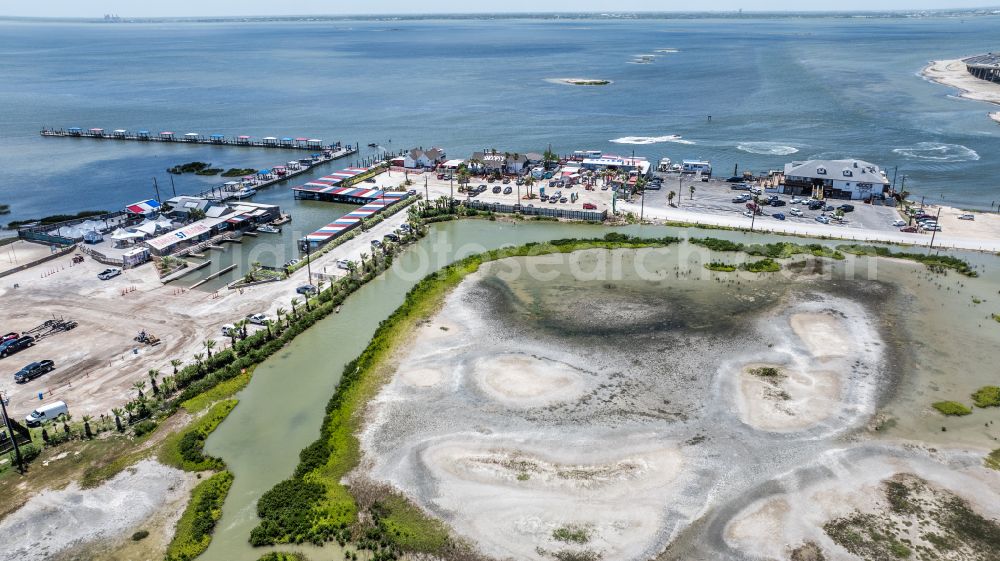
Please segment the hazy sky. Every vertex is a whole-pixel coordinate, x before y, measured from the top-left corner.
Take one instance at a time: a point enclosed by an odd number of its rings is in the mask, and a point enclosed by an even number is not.
[[[676,11],[709,10],[729,11],[743,8],[747,11],[782,10],[907,10],[979,7],[1000,4],[986,0],[812,0],[805,2],[798,0],[701,0],[697,2],[666,0],[508,0],[501,2],[460,2],[456,0],[379,0],[368,2],[345,0],[126,0],[3,0],[0,4],[0,15],[11,16],[74,17],[99,17],[107,13],[136,17],[175,16],[241,16],[246,15],[395,14],[497,12],[578,11],[606,12],[611,11]]]

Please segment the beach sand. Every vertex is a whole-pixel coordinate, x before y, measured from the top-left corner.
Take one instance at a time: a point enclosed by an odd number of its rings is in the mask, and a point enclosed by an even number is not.
[[[961,90],[960,97],[979,101],[983,101],[1000,105],[1000,84],[976,78],[967,72],[963,61],[961,59],[933,61],[921,72],[923,76],[937,83]],[[1000,122],[1000,111],[988,114],[995,121]]]

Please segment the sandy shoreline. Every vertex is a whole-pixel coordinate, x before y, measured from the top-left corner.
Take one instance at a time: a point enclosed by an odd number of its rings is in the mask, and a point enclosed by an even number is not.
[[[961,90],[959,97],[1000,105],[1000,84],[976,78],[966,71],[964,62],[959,59],[933,61],[921,71],[921,75],[934,82]],[[989,117],[1000,124],[1000,111],[988,113]]]

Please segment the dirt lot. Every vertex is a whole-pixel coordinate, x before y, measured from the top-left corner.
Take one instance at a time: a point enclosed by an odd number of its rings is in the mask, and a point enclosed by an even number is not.
[[[188,364],[195,353],[204,352],[203,341],[209,337],[217,341],[216,351],[229,345],[229,339],[221,335],[221,326],[254,313],[264,312],[274,318],[277,307],[289,309],[296,287],[307,282],[307,271],[301,268],[288,280],[251,287],[242,291],[225,289],[212,293],[161,284],[151,264],[130,270],[108,281],[100,281],[96,275],[107,267],[88,258],[82,264],[74,265],[70,254],[0,279],[0,297],[6,302],[0,309],[0,329],[3,333],[29,330],[54,317],[78,321],[78,328],[43,338],[32,347],[0,360],[0,390],[10,397],[9,411],[12,416],[21,418],[42,403],[63,399],[77,418],[84,414],[99,415],[123,404],[134,394],[133,383],[148,379],[148,370],[157,369],[164,375],[172,374],[171,359],[179,359]],[[370,239],[381,237],[404,222],[407,214],[403,210],[364,234],[332,250],[314,262],[313,272],[336,271],[335,260],[343,258],[357,259],[362,252],[371,252]],[[53,359],[55,370],[25,384],[14,384],[13,374],[32,361]],[[153,348],[132,340],[142,329],[160,338],[163,343]]]

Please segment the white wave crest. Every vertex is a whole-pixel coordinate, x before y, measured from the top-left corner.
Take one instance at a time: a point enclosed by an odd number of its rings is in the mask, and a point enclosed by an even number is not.
[[[664,136],[653,137],[633,136],[628,136],[610,140],[610,142],[618,144],[647,145],[668,142],[682,144],[695,144],[694,141],[684,139],[678,135],[668,135]]]
[[[799,152],[799,149],[791,146],[773,142],[744,142],[737,145],[737,149],[748,153],[766,155],[790,155]]]
[[[893,152],[909,158],[920,160],[938,162],[952,162],[975,161],[980,160],[980,155],[974,150],[963,145],[942,143],[926,142],[920,142],[913,146],[896,148]]]

